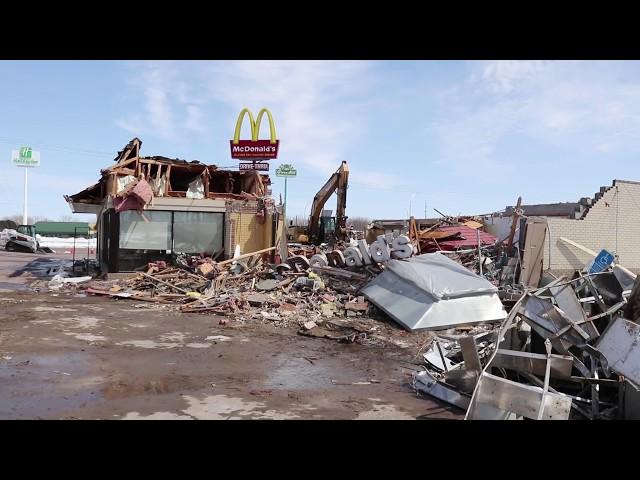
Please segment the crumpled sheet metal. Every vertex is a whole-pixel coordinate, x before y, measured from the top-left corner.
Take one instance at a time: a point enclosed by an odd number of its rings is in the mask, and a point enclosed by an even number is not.
[[[582,347],[586,344],[586,340],[590,338],[588,334],[578,325],[571,321],[571,319],[549,301],[532,295],[524,295],[522,303],[522,313],[525,319],[534,329],[539,334],[544,338],[549,338],[555,336],[559,332],[565,330],[567,326],[572,326],[562,334],[559,339],[565,350],[571,345]],[[558,347],[554,342],[554,346]]]
[[[542,413],[542,420],[568,420],[572,403],[571,397],[547,391],[543,396],[543,388],[519,383],[484,372],[478,382],[474,395],[474,402],[469,408],[466,419],[485,419],[483,415],[479,414],[476,408],[477,405],[486,405],[505,412],[511,412],[529,419],[536,419],[541,401],[545,401]]]
[[[469,406],[471,399],[469,395],[463,394],[457,391],[453,388],[437,380],[432,374],[427,371],[422,371],[415,374],[413,378],[414,388],[419,391],[425,393],[445,402],[455,405],[462,409],[466,410]]]
[[[477,294],[483,294],[498,293],[498,288],[482,277],[440,253],[428,253],[405,260],[392,260],[387,263],[385,271],[393,272],[399,277],[414,284],[418,288],[430,295],[436,300],[457,298]]]
[[[607,360],[609,368],[619,374],[623,375],[636,385],[640,385],[640,325],[625,319],[623,317],[619,317],[614,320],[602,334],[597,343],[597,348],[604,356]]]
[[[406,260],[392,260],[384,271],[367,284],[361,291],[370,301],[396,321],[409,330],[426,329],[438,330],[463,325],[500,321],[507,316],[494,286],[489,282],[440,254],[426,254]]]

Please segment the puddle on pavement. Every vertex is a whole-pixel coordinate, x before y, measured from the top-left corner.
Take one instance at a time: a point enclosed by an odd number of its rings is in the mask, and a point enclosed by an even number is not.
[[[29,289],[27,285],[16,283],[4,282],[0,282],[0,290],[13,291],[29,291]]]
[[[402,411],[396,409],[394,405],[386,404],[374,404],[371,410],[359,413],[355,420],[414,420],[416,418]],[[368,399],[372,401],[379,401],[379,399]]]
[[[183,394],[182,398],[190,405],[179,412],[155,412],[148,415],[144,415],[137,412],[129,412],[121,419],[125,420],[158,419],[188,419],[213,420],[268,419],[278,420],[301,418],[295,412],[285,412],[268,409],[263,411],[265,404],[261,402],[249,401],[240,398],[223,395],[212,395],[199,398]]]
[[[107,338],[103,336],[99,335],[94,335],[90,333],[82,333],[68,332],[64,332],[65,335],[72,336],[77,339],[86,341],[88,342],[105,341]]]
[[[61,307],[55,307],[37,306],[39,307],[34,307],[33,310],[39,312],[75,312],[79,311],[77,309]]]
[[[156,342],[152,340],[130,340],[128,341],[118,342],[114,345],[126,346],[130,346],[150,349],[159,348],[174,348],[182,346],[182,345],[178,343],[168,342]]]
[[[343,379],[345,375],[344,367],[337,369],[324,365],[317,360],[313,360],[313,364],[300,356],[294,357],[283,355],[276,358],[277,366],[270,368],[265,379],[260,383],[260,388],[285,389],[297,390],[314,389],[323,389],[332,386],[331,379]]]
[[[219,342],[231,341],[232,339],[232,337],[230,337],[222,335],[216,335],[212,336],[208,336],[204,339],[210,341],[221,341]]]
[[[161,340],[171,342],[178,342],[183,343],[186,337],[186,334],[182,332],[168,332],[170,333],[163,334],[159,337]]]
[[[0,362],[0,382],[3,394],[0,398],[0,419],[15,419],[60,418],[65,411],[81,408],[102,398],[98,385],[103,382],[103,378],[87,375],[87,355],[71,352],[60,355],[13,355],[12,361]],[[32,392],[39,392],[35,396]]]

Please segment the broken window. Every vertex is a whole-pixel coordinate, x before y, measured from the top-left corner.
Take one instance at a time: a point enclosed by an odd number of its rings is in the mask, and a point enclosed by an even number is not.
[[[176,252],[193,253],[206,253],[210,255],[219,250],[223,247],[223,228],[224,214],[220,213],[198,212],[174,212],[174,223],[173,227],[174,239],[174,244],[173,248]]]
[[[171,212],[157,211],[145,211],[141,214],[136,211],[125,211],[120,213],[120,233],[119,248],[124,249],[167,250],[171,249]]]

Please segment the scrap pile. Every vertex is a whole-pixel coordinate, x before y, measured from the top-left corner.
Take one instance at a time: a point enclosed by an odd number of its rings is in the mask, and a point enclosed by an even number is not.
[[[636,322],[639,317],[631,308],[636,302],[627,303],[629,297],[640,299],[640,288],[637,281],[632,294],[633,279],[619,266],[606,265],[593,261],[584,269],[576,272],[572,278],[558,278],[539,288],[526,291],[516,303],[498,329],[476,327],[464,335],[438,334],[424,356],[426,370],[414,375],[414,386],[417,390],[467,410],[466,419],[554,419],[585,418],[589,419],[638,418],[638,402],[640,398],[640,326]]]
[[[273,264],[263,261],[262,255],[274,249],[270,248],[216,263],[211,257],[180,257],[173,266],[161,261],[150,263],[146,272],[140,272],[129,278],[109,281],[93,281],[87,284],[85,293],[154,303],[186,313],[212,313],[222,316],[220,324],[226,324],[231,320],[241,322],[254,319],[280,326],[299,326],[302,334],[354,341],[366,338],[366,332],[372,331],[372,325],[356,327],[340,321],[341,316],[354,320],[367,314],[369,307],[363,296],[356,295],[360,286],[369,281],[367,275],[332,267],[312,267],[306,270],[296,268],[295,256],[291,263]],[[352,330],[347,334],[343,333],[346,328]]]
[[[472,219],[464,217],[458,218],[447,217],[428,228],[423,230],[418,229],[414,218],[412,217],[409,224],[409,235],[418,253],[426,253],[441,252],[458,263],[491,281],[495,285],[499,284],[501,267],[497,261],[504,254],[504,245],[495,236],[482,230],[483,224]]]

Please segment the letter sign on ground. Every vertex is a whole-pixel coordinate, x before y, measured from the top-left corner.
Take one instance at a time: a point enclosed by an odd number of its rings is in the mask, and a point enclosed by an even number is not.
[[[235,159],[246,160],[267,160],[277,158],[278,153],[279,141],[276,137],[275,126],[271,112],[265,108],[260,110],[255,120],[249,109],[245,108],[240,113],[237,120],[233,140],[230,141],[231,153],[231,157]],[[267,114],[270,130],[270,140],[259,140],[258,138],[263,114]],[[247,114],[249,118],[251,133],[251,140],[240,140],[241,129],[245,114]]]
[[[294,177],[297,175],[297,171],[292,165],[288,164],[282,164],[277,168],[276,172],[276,176],[281,177]]]

